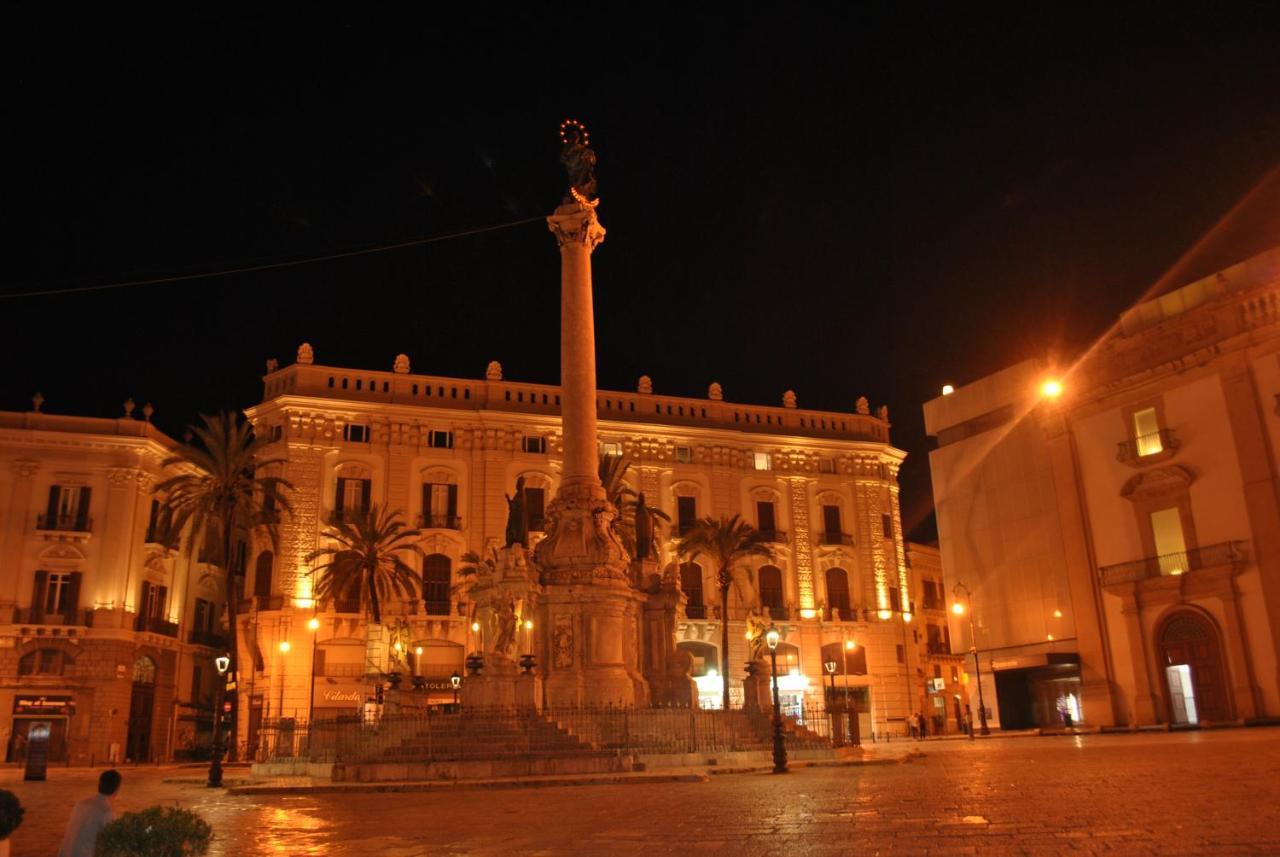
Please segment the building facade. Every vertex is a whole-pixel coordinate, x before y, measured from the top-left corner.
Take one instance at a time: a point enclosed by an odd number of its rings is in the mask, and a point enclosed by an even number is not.
[[[784,707],[796,715],[821,704],[833,681],[822,665],[836,662],[835,687],[861,709],[863,732],[901,732],[906,712],[923,707],[919,623],[912,624],[915,595],[899,518],[897,471],[906,454],[891,445],[886,408],[874,414],[863,399],[851,414],[803,410],[789,392],[779,408],[731,404],[714,383],[704,399],[661,396],[644,377],[635,392],[598,391],[600,453],[625,457],[631,486],[671,518],[660,541],[659,569],[678,580],[683,597],[675,632],[679,648],[689,653],[701,705],[720,705],[721,622],[730,623],[731,704],[741,705],[749,617],[780,626],[779,666]],[[371,698],[384,668],[359,603],[315,602],[308,562],[333,514],[373,504],[400,512],[421,530],[423,598],[388,606],[384,627],[371,632],[392,635],[404,656],[401,667],[437,702],[451,701],[450,675],[465,674],[464,659],[488,630],[475,621],[459,567],[468,551],[486,555],[504,544],[508,496],[522,478],[534,541],[560,476],[562,452],[558,387],[504,380],[496,362],[481,381],[414,374],[403,354],[389,373],[318,365],[306,344],[292,366],[268,365],[263,402],[246,411],[257,432],[274,440],[266,454],[286,459],[281,475],[292,483],[293,516],[282,520],[277,545],[255,544],[249,562],[244,615],[247,658],[258,668],[241,679],[247,731],[264,718],[319,718],[356,714]],[[777,556],[773,562],[753,561],[731,588],[728,617],[721,616],[714,568],[674,557],[672,539],[702,516],[736,513],[769,535]],[[522,623],[517,649],[541,662],[550,652],[550,635],[531,621]]]
[[[982,658],[983,688],[992,720],[1011,728],[1072,720],[1100,726],[1250,721],[1280,715],[1280,371],[1280,252],[1278,248],[1135,306],[1102,340],[1072,366],[1026,361],[925,404],[926,427],[939,443],[930,457],[944,569],[949,583],[962,582],[970,591],[971,619],[951,617],[958,652],[976,646]]]
[[[8,762],[22,761],[32,724],[50,724],[49,761],[76,764],[142,762],[194,755],[211,742],[215,681],[214,658],[224,653],[222,576],[217,566],[178,550],[164,530],[152,487],[167,475],[161,463],[172,455],[176,444],[145,420],[128,415],[114,420],[32,413],[0,413],[0,730]]]

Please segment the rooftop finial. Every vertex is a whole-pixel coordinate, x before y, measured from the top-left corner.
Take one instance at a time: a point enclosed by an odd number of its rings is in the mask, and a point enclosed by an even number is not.
[[[145,421],[149,423],[155,410],[151,403],[147,402],[143,407],[142,411]]]
[[[499,381],[503,379],[501,362],[496,361],[490,361],[487,367],[485,376],[488,381]]]
[[[783,395],[782,400],[784,408],[795,409],[797,406],[797,397],[794,390],[786,390]]]
[[[123,404],[124,417],[130,417],[135,408],[135,401],[128,397]]]
[[[721,401],[723,400],[723,393],[721,385],[717,382],[712,382],[708,389],[708,398],[712,400]]]
[[[651,378],[647,375],[641,375],[638,381],[637,392],[644,394],[653,394],[653,387]]]
[[[310,343],[304,342],[299,347],[297,351],[296,360],[297,364],[312,364],[314,361],[314,352]]]
[[[401,353],[395,357],[393,365],[393,372],[400,374],[408,374],[411,368],[408,355]]]
[[[39,413],[46,398],[39,391],[32,397],[33,411]]]

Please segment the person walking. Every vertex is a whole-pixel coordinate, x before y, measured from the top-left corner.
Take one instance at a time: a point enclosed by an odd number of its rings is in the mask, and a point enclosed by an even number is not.
[[[913,711],[908,717],[908,721],[911,737],[917,740],[919,739],[919,733],[920,723],[918,715]]]
[[[113,769],[105,771],[100,775],[97,795],[80,800],[72,811],[61,847],[56,857],[94,857],[98,835],[103,828],[114,819],[113,803],[122,781],[122,775]]]
[[[927,739],[928,725],[928,721],[926,716],[919,712],[917,716],[919,723],[919,736],[921,740]]]

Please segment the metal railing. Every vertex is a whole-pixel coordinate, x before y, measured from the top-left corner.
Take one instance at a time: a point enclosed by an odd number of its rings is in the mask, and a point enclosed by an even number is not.
[[[772,745],[772,712],[686,708],[583,707],[536,709],[496,708],[474,709],[446,705],[366,719],[355,717],[306,723],[286,718],[262,723],[252,755],[258,761],[293,759],[340,763],[390,763],[489,760],[525,757],[648,755],[769,751]],[[783,738],[789,750],[830,748],[833,721],[826,710],[806,710],[801,718],[784,717]]]
[[[70,515],[57,515],[37,514],[37,529],[45,531],[79,532],[88,533],[92,531],[92,518],[88,516]]]
[[[92,627],[93,611],[88,609],[81,610],[77,609],[54,613],[40,611],[33,607],[14,609],[12,623],[17,624],[31,624],[61,626],[77,626]]]
[[[852,546],[853,542],[852,535],[840,532],[820,532],[818,540],[819,544],[824,545],[839,545]]]
[[[1155,432],[1137,436],[1118,443],[1117,460],[1121,462],[1131,462],[1164,452],[1176,450],[1181,446],[1173,430],[1165,428]]]
[[[702,604],[687,604],[685,608],[685,614],[687,619],[705,620],[707,617],[707,606]]]
[[[227,640],[226,636],[218,632],[202,630],[191,630],[188,635],[188,642],[193,645],[198,645],[216,649],[225,649],[227,646]]]
[[[760,532],[765,541],[778,544],[785,544],[789,541],[787,532],[782,530],[774,529],[762,530]]]
[[[167,621],[160,617],[138,615],[135,619],[134,627],[136,631],[150,632],[177,639],[179,624]]]
[[[438,515],[432,514],[430,515],[419,515],[417,519],[417,524],[418,528],[438,528],[454,530],[461,530],[461,520],[460,516]]]
[[[1099,575],[1103,585],[1131,582],[1164,576],[1178,575],[1210,567],[1247,562],[1247,543],[1240,541],[1229,541],[1186,551],[1149,557],[1129,562],[1100,567]]]

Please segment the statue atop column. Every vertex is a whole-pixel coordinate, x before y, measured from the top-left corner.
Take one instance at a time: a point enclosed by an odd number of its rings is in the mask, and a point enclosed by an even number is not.
[[[560,159],[568,174],[570,189],[562,201],[567,204],[577,202],[585,206],[595,207],[597,186],[594,170],[597,161],[595,153],[589,146],[589,133],[585,126],[576,120],[566,119],[560,125],[560,137],[562,144]]]
[[[506,548],[518,544],[523,547],[528,547],[528,540],[529,524],[525,493],[525,478],[521,476],[516,479],[515,496],[506,495],[508,506],[508,517],[506,527]]]

